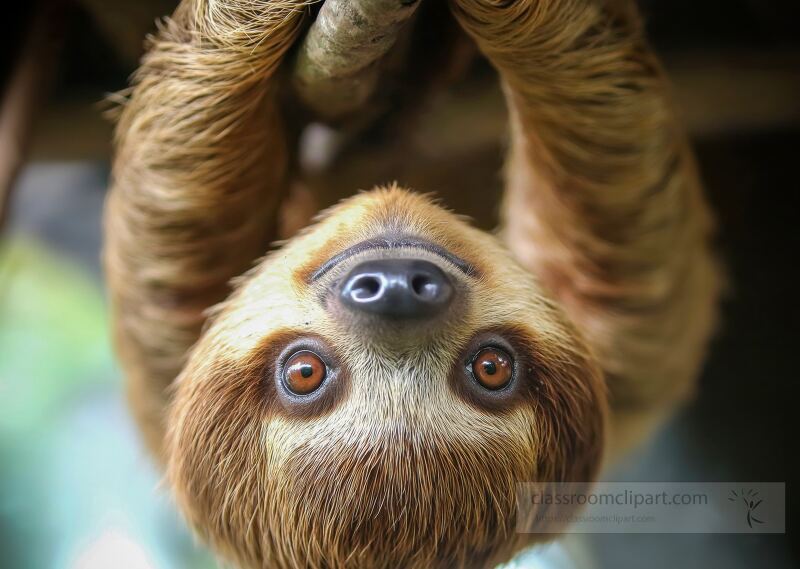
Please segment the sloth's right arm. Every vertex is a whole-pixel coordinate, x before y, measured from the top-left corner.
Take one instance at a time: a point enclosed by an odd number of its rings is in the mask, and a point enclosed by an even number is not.
[[[185,0],[153,40],[136,75],[132,91],[117,126],[113,186],[107,203],[105,260],[114,317],[115,334],[135,412],[151,449],[159,455],[163,434],[163,418],[169,386],[182,367],[186,353],[198,337],[204,321],[204,310],[227,297],[229,279],[244,272],[275,237],[276,212],[287,185],[287,146],[278,109],[274,77],[277,66],[299,33],[305,2],[298,0],[259,0],[215,2],[208,0]]]
[[[612,424],[612,448],[624,448],[691,389],[713,321],[718,280],[708,243],[711,223],[690,151],[670,105],[667,87],[658,63],[646,43],[634,3],[623,0],[450,0],[459,20],[500,73],[511,118],[511,146],[507,165],[503,231],[506,242],[519,259],[546,284],[587,337],[607,375],[616,424]]]

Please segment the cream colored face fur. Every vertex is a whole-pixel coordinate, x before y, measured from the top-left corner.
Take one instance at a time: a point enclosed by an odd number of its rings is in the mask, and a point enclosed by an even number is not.
[[[170,476],[182,508],[220,550],[245,566],[424,566],[480,565],[504,558],[530,540],[529,536],[515,533],[515,483],[533,480],[590,479],[600,454],[605,406],[598,373],[574,331],[533,280],[495,240],[423,198],[394,188],[361,194],[332,209],[322,220],[266,259],[242,281],[238,291],[217,311],[179,380],[172,416]],[[391,251],[391,255],[424,258],[437,263],[457,284],[459,299],[442,321],[403,331],[395,325],[364,325],[345,316],[326,295],[352,264],[377,252],[357,253],[311,284],[307,277],[331,256],[361,241],[399,233],[433,242],[472,265],[476,272],[469,276],[435,254],[414,247]],[[519,391],[511,400],[483,405],[464,396],[456,384],[465,380],[470,341],[480,346],[480,333],[503,337],[506,330],[518,356],[515,373]],[[286,345],[321,345],[339,374],[324,381],[340,382],[332,403],[309,412],[277,393],[275,374]]]

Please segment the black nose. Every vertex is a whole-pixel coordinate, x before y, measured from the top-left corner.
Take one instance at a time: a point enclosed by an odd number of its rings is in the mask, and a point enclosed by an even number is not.
[[[368,260],[355,266],[342,282],[341,295],[344,304],[355,310],[393,318],[429,318],[441,312],[451,301],[453,294],[453,287],[447,275],[432,262],[418,259],[396,259]]]

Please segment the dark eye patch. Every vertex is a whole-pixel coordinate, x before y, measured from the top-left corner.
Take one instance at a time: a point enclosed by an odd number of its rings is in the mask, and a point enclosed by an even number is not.
[[[312,419],[330,412],[343,400],[349,388],[349,375],[336,352],[325,339],[318,335],[290,329],[284,329],[273,333],[263,339],[254,350],[248,363],[243,365],[240,372],[252,376],[248,381],[259,382],[262,400],[269,414],[301,419]],[[288,368],[294,364],[296,369],[292,371],[295,392],[286,382]],[[299,354],[313,354],[317,361],[305,357],[302,362],[291,358]]]
[[[518,327],[509,326],[486,329],[476,334],[462,349],[452,368],[449,379],[449,386],[462,400],[479,409],[499,413],[510,411],[518,405],[536,399],[539,383],[535,358],[535,342],[528,332]],[[505,356],[509,361],[503,361]]]

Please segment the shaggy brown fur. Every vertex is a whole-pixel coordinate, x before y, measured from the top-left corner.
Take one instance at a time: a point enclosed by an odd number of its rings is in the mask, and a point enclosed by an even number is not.
[[[165,463],[180,506],[198,533],[225,557],[244,567],[419,567],[488,566],[507,559],[538,536],[515,533],[515,483],[525,481],[585,481],[595,478],[603,453],[606,420],[610,417],[613,452],[629,446],[690,390],[713,319],[717,277],[708,247],[709,219],[685,139],[675,123],[663,77],[644,40],[635,11],[628,3],[585,0],[451,0],[456,18],[500,73],[510,109],[511,137],[501,240],[475,229],[431,201],[395,187],[359,195],[338,204],[247,273],[229,297],[228,282],[245,271],[276,236],[278,209],[290,186],[291,136],[284,133],[278,90],[286,83],[279,64],[302,30],[306,4],[298,0],[185,0],[152,42],[118,126],[114,184],[108,203],[106,261],[118,343],[136,415],[152,449]],[[401,246],[392,254],[428,258],[457,281],[461,302],[441,323],[411,330],[361,325],[338,310],[326,297],[349,264],[314,280],[309,278],[328,258],[362,241],[399,235],[423,238],[463,259],[476,270],[466,275],[427,251]],[[463,360],[489,337],[505,344],[519,366],[513,390],[501,395],[467,389]],[[325,356],[333,375],[316,396],[300,401],[285,394],[276,378],[286,351],[309,344]],[[224,300],[205,322],[206,309]],[[612,411],[606,411],[606,389],[611,393]]]
[[[303,13],[303,2],[200,2],[184,2],[153,41],[135,78],[136,87],[118,123],[113,187],[107,206],[105,258],[122,363],[131,375],[128,385],[134,408],[152,449],[160,453],[168,388],[182,367],[188,348],[197,340],[207,308],[227,297],[229,280],[245,271],[276,236],[276,209],[287,190],[288,150],[277,105],[274,75],[284,53],[298,37]]]
[[[587,335],[606,374],[619,431],[611,442],[621,450],[648,433],[647,423],[685,397],[692,387],[714,319],[719,276],[707,245],[711,223],[691,153],[675,117],[660,66],[646,43],[632,5],[625,2],[495,2],[466,0],[453,2],[458,18],[501,74],[511,117],[511,145],[506,172],[503,237],[516,257],[544,282],[570,316]]]

